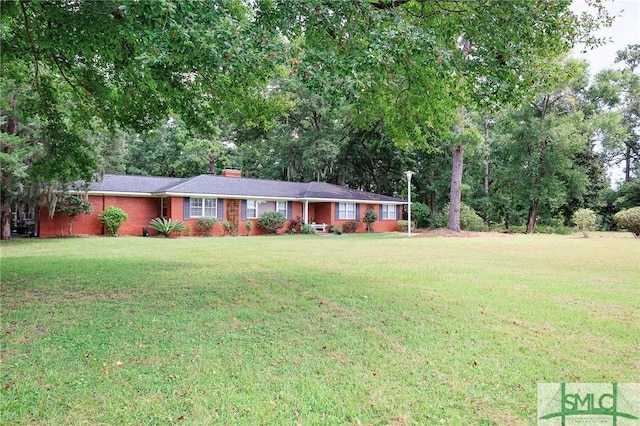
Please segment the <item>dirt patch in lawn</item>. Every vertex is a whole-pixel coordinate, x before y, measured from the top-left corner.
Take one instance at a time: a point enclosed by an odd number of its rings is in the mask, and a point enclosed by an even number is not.
[[[441,228],[439,229],[417,230],[413,232],[415,236],[426,237],[452,237],[459,238],[488,237],[509,237],[515,235],[513,234],[494,232],[479,232],[465,231],[455,232],[445,228]]]

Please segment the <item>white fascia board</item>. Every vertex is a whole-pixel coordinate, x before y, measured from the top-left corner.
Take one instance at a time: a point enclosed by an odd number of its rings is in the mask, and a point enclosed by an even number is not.
[[[260,195],[252,196],[238,195],[216,194],[190,193],[172,193],[168,192],[161,195],[164,196],[184,197],[203,198],[231,199],[246,200],[253,200],[276,201],[297,201],[297,199],[288,197],[258,196]]]
[[[156,197],[156,195],[151,193],[126,192],[121,192],[101,191],[88,191],[86,195],[103,196],[119,196],[142,197]],[[86,193],[83,191],[74,191],[80,193]]]
[[[349,203],[372,204],[377,204],[396,205],[400,205],[407,204],[407,202],[386,201],[366,200],[343,199],[325,198],[300,198],[302,199],[295,199],[300,201],[315,202],[328,202]]]

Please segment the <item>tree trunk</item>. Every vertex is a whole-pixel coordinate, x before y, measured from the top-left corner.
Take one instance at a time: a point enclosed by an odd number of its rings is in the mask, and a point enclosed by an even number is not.
[[[69,218],[68,223],[68,236],[71,237],[72,235],[72,226],[73,220],[70,216]]]
[[[1,222],[2,231],[1,238],[3,240],[9,240],[11,237],[11,229],[12,219],[11,204],[9,199],[5,199],[2,201]]]
[[[534,200],[536,201],[533,201],[530,207],[528,216],[527,225],[527,231],[526,229],[527,234],[535,232],[536,224],[537,213],[539,204],[539,200]]]
[[[451,182],[450,203],[449,212],[448,229],[456,232],[460,232],[461,189],[460,189],[462,181],[464,148],[461,144],[457,144],[453,151],[452,175]]]
[[[629,182],[631,179],[631,147],[628,143],[626,147],[625,158],[625,182]]]
[[[2,204],[0,214],[1,232],[0,239],[5,240],[11,239],[12,212],[11,205],[11,200],[7,191],[7,193],[2,194]],[[9,114],[7,118],[6,127],[7,134],[14,135],[17,133],[17,123],[16,118]],[[0,172],[0,182],[4,188],[9,188],[12,182],[12,176],[2,172]],[[2,152],[5,154],[12,154],[13,150],[13,145],[8,144],[3,147]],[[13,96],[10,101],[11,110],[15,110],[17,103],[15,96]]]
[[[210,155],[209,158],[209,168],[208,173],[211,175],[215,175],[215,171],[216,157],[215,155]]]
[[[436,211],[437,207],[436,198],[435,194],[430,194],[429,193],[427,201],[428,200],[427,204],[429,207],[429,213],[430,227],[434,227],[435,222],[436,218]]]

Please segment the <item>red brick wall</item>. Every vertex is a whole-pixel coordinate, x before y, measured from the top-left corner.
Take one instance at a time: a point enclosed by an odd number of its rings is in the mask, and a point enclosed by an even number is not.
[[[317,203],[313,204],[314,208],[313,215],[311,212],[311,205],[309,211],[309,220],[314,219],[316,223],[321,224],[323,223],[330,224],[334,222],[334,215],[332,207],[333,207],[334,203]]]
[[[393,232],[398,231],[397,219],[389,220],[381,220],[380,215],[380,205],[376,204],[360,204],[359,211],[360,215],[356,219],[360,224],[356,231],[357,232],[366,232],[366,225],[362,220],[368,208],[372,207],[379,219],[373,224],[375,232]],[[347,222],[352,220],[335,220],[335,214],[336,207],[334,202],[328,204],[330,208],[330,222],[335,226],[342,226]],[[318,222],[322,223],[323,221]]]
[[[89,200],[92,204],[93,210],[92,215],[81,215],[73,222],[73,235],[103,235],[104,231],[98,216],[107,206],[114,206],[122,209],[127,213],[128,218],[118,232],[122,235],[142,235],[142,227],[149,227],[149,221],[161,215],[161,198],[99,196],[89,196]],[[49,219],[47,209],[43,207],[40,211],[40,221],[39,236],[44,237],[51,237],[67,235],[67,229],[68,219],[66,215],[56,214],[53,219]],[[335,203],[331,202],[325,203],[313,203],[309,205],[309,219],[314,218],[316,223],[325,223],[340,227],[349,220],[335,221]],[[168,199],[168,207],[167,216],[176,220],[183,220],[183,197],[173,197]],[[392,232],[398,230],[397,220],[379,220],[374,223],[375,232]],[[360,204],[359,226],[356,232],[366,232],[366,227],[362,220],[368,207],[372,207],[378,216],[380,215],[379,205]],[[293,202],[292,218],[302,217],[304,206],[302,202]],[[189,230],[189,235],[201,235],[196,229],[196,218],[184,221]],[[258,227],[256,218],[250,220],[255,224],[249,235],[258,235],[267,232]],[[246,222],[240,221],[238,230],[240,235],[247,235]],[[212,231],[212,235],[223,235],[223,226],[219,223]],[[289,227],[290,221],[286,221],[285,227],[278,232],[283,234]],[[225,211],[227,201],[225,200]]]
[[[98,217],[107,206],[114,206],[120,208],[129,216],[119,231],[119,235],[142,235],[142,228],[148,226],[150,220],[160,215],[160,198],[97,196],[92,195],[88,198],[92,205],[93,213],[89,215],[79,215],[74,222],[72,230],[74,235],[100,235],[104,234],[103,226]],[[68,215],[56,214],[53,219],[49,219],[47,209],[43,208],[40,212],[39,237],[51,237],[67,235]]]

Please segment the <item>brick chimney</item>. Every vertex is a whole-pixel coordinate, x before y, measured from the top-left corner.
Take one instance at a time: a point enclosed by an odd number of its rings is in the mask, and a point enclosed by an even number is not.
[[[224,170],[223,168],[221,175],[225,177],[241,177],[241,170],[237,169],[236,169],[225,168]]]

